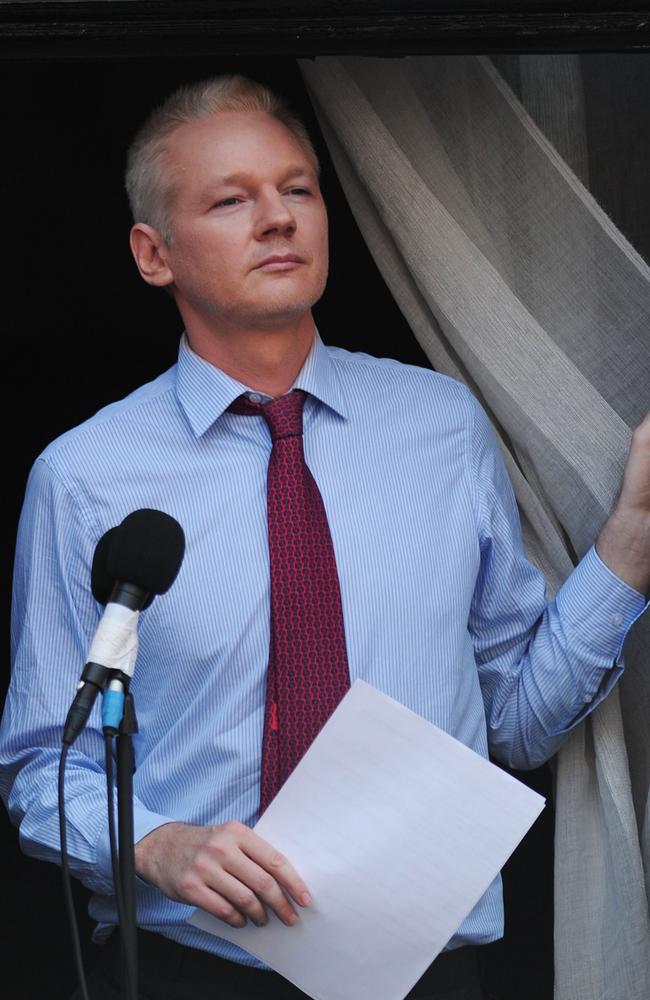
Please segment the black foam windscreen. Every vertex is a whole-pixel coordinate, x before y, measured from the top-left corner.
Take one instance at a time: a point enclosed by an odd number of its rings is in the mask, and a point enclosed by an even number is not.
[[[113,527],[106,532],[100,539],[95,549],[91,572],[91,584],[93,597],[102,605],[107,605],[115,581],[111,577],[108,571],[108,553],[117,528]]]
[[[139,509],[129,514],[113,532],[107,552],[107,572],[112,581],[128,582],[151,594],[161,594],[167,591],[177,576],[185,552],[185,536],[180,524],[171,516],[161,511],[152,509]]]

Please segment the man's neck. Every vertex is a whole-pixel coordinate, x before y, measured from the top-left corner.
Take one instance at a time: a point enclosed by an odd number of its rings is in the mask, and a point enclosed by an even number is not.
[[[314,322],[310,312],[294,324],[275,329],[246,329],[213,331],[186,323],[186,333],[189,345],[194,352],[208,362],[251,389],[275,398],[287,392],[295,381],[313,345],[315,333]]]

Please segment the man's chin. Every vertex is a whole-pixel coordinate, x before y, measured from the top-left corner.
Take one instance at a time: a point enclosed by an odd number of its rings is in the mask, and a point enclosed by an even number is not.
[[[262,312],[252,312],[245,316],[241,317],[242,321],[241,325],[248,328],[272,331],[279,330],[299,324],[301,320],[311,315],[311,305],[293,307],[291,308],[279,308],[275,310],[270,309]]]
[[[302,318],[311,313],[311,309],[321,296],[310,295],[298,298],[292,297],[270,297],[261,305],[252,306],[249,310],[245,310],[242,317],[246,325],[262,328],[276,329],[288,324],[294,324]]]
[[[228,302],[207,296],[190,297],[179,294],[175,295],[176,303],[187,325],[192,325],[193,317],[200,322],[202,317],[212,326],[217,325],[225,329],[261,329],[276,330],[286,326],[295,326],[302,318],[311,317],[311,309],[322,296],[325,286],[325,280],[315,287],[315,283],[299,288],[269,284],[265,290],[250,297]]]

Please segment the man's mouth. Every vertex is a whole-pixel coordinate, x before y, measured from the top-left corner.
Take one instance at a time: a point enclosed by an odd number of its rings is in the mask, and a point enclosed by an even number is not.
[[[274,255],[266,258],[253,269],[262,269],[272,271],[290,270],[304,263],[301,257],[295,254],[287,254],[283,255]]]

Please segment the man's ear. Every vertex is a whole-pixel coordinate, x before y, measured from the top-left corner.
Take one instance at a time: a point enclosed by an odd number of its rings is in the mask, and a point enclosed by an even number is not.
[[[161,287],[171,284],[175,278],[167,262],[167,246],[161,234],[151,226],[145,223],[137,223],[131,228],[130,239],[130,247],[141,276],[146,282],[154,286]]]

